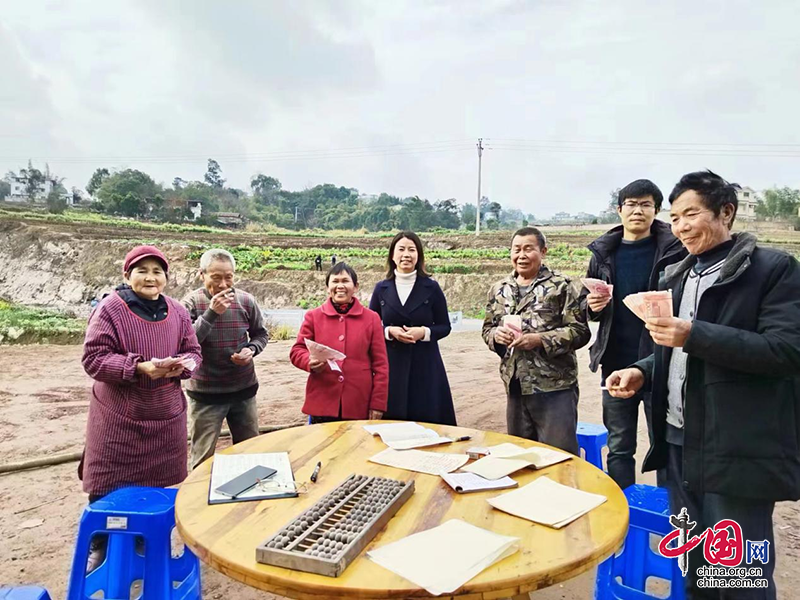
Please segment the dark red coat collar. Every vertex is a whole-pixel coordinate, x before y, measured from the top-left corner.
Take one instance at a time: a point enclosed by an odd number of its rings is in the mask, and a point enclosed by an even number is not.
[[[322,312],[327,316],[331,316],[335,317],[340,316],[357,316],[363,314],[364,308],[357,298],[354,298],[354,304],[347,314],[341,315],[336,311],[329,298],[326,300],[321,307]]]

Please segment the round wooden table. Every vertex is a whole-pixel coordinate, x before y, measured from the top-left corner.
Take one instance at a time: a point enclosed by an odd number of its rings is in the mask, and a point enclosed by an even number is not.
[[[628,527],[628,504],[621,490],[606,474],[577,457],[538,471],[525,469],[512,475],[522,487],[543,474],[560,483],[608,497],[607,502],[558,531],[494,509],[485,499],[506,492],[501,490],[457,495],[440,477],[391,468],[368,462],[368,458],[386,448],[379,437],[369,435],[362,427],[366,421],[350,421],[292,428],[263,435],[231,447],[224,453],[288,452],[297,482],[307,482],[308,493],[294,498],[207,505],[212,460],[207,461],[191,473],[178,492],[176,503],[177,528],[188,546],[205,563],[232,578],[256,588],[298,599],[431,597],[429,593],[365,558],[367,551],[456,518],[503,535],[521,537],[520,550],[482,572],[457,591],[456,596],[477,599],[513,597],[572,578],[602,561],[621,546]],[[380,533],[337,579],[263,564],[256,562],[256,547],[353,473],[404,480],[415,479],[415,492]],[[425,425],[451,437],[471,435],[472,440],[428,448],[432,452],[464,453],[471,446],[490,446],[508,441],[527,448],[540,444],[505,434],[449,426]],[[316,484],[308,482],[317,461],[324,463]]]

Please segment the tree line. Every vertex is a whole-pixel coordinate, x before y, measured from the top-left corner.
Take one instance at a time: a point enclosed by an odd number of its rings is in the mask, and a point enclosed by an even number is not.
[[[85,188],[95,201],[88,204],[89,208],[108,214],[176,223],[192,220],[199,224],[216,225],[219,212],[238,213],[248,220],[270,224],[289,229],[319,228],[379,231],[405,229],[424,231],[435,229],[465,229],[474,232],[477,206],[473,203],[459,204],[455,198],[433,201],[415,196],[403,198],[386,193],[368,197],[360,195],[357,189],[323,183],[300,191],[285,190],[277,178],[258,173],[251,178],[249,191],[227,186],[220,163],[208,158],[206,173],[201,181],[188,181],[175,176],[171,187],[158,183],[147,173],[134,169],[115,171],[105,168],[97,168]],[[51,174],[48,166],[44,171],[35,168],[29,160],[28,166],[19,170],[19,175],[27,180],[25,190],[29,200],[44,199],[50,212],[63,212],[67,205],[65,197],[69,195],[60,178]],[[774,220],[793,219],[799,224],[800,190],[784,187],[766,190],[756,209],[759,218]],[[485,197],[480,202],[482,229],[505,229],[536,223],[536,217],[514,208],[505,208]],[[599,214],[598,222],[618,222],[616,193],[614,189],[607,209]],[[0,200],[10,193],[9,180],[15,173],[9,172],[4,180],[0,180]],[[47,180],[54,184],[46,198],[37,198],[38,192]],[[190,203],[202,204],[201,216],[195,219],[189,207]],[[73,187],[71,193],[76,204],[84,204],[81,191]]]
[[[432,201],[415,196],[403,198],[384,193],[376,197],[362,197],[356,188],[324,184],[298,191],[285,190],[278,179],[264,174],[256,174],[251,178],[249,191],[228,186],[221,167],[215,159],[209,159],[203,181],[187,181],[179,177],[174,178],[170,188],[157,183],[147,173],[134,169],[113,172],[106,168],[97,168],[85,189],[95,200],[96,209],[109,214],[174,222],[179,222],[192,218],[189,203],[200,203],[202,207],[201,217],[193,220],[200,224],[214,225],[219,212],[237,213],[249,220],[291,229],[317,228],[326,229],[365,229],[369,231],[408,229],[423,231],[437,228],[474,230],[476,217],[475,203],[460,205],[454,198]],[[516,209],[505,209],[498,203],[484,198],[481,204],[482,226],[492,229],[518,226],[533,219]]]

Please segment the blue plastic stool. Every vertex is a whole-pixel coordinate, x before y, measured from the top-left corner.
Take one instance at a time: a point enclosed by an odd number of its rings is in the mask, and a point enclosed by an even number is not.
[[[52,600],[46,589],[34,586],[23,586],[25,587],[5,588],[0,589],[0,600]]]
[[[144,599],[201,600],[200,566],[198,559],[187,547],[179,558],[171,557],[171,535],[175,522],[174,507],[177,489],[132,487],[118,490],[87,506],[81,517],[67,596],[68,600],[85,600],[102,589],[104,600],[129,600],[132,582],[142,580]],[[89,574],[85,573],[91,540],[97,534],[108,534],[106,557],[102,564]],[[144,538],[144,557],[136,551],[136,536]]]
[[[666,558],[652,551],[650,547],[650,533],[665,536],[673,530],[669,522],[670,511],[667,489],[647,485],[635,484],[624,490],[630,508],[630,519],[629,530],[620,554],[609,558],[598,566],[595,594],[595,600],[640,600],[657,598],[645,592],[648,577],[657,577],[670,582],[669,600],[685,600],[684,578],[678,566],[678,560]]]
[[[586,461],[604,471],[602,455],[602,448],[607,446],[608,430],[602,425],[580,422],[579,421],[577,429],[577,435],[579,447],[584,450]]]

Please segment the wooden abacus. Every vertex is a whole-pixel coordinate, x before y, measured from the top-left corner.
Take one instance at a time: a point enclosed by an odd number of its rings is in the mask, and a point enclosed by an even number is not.
[[[256,560],[261,563],[329,576],[338,577],[388,522],[414,492],[414,480],[406,482],[391,479],[353,474],[337,487],[263,543],[256,548]]]

